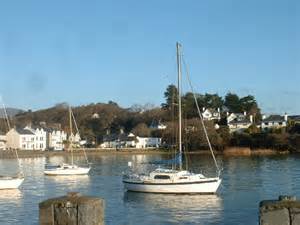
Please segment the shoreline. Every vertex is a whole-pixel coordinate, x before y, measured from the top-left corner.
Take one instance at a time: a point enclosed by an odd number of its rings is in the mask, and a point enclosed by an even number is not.
[[[222,151],[215,151],[215,155],[221,155],[225,157],[246,156],[260,156],[279,155],[294,154],[288,151],[280,151],[272,149],[253,149],[241,147],[229,147]],[[175,152],[161,149],[123,149],[119,150],[113,149],[99,149],[93,148],[95,149],[85,149],[86,154],[91,156],[96,155],[110,155],[114,154],[119,155],[127,155],[131,154],[133,155],[144,154],[171,154]],[[67,151],[52,151],[30,150],[19,150],[17,151],[19,158],[29,158],[42,157],[61,156],[65,156],[71,153]],[[2,150],[0,153],[0,159],[12,158],[16,157],[14,150]],[[198,151],[192,151],[185,153],[191,155],[206,155],[210,154],[210,150],[200,150]],[[77,149],[73,151],[73,155],[83,155],[83,149]]]

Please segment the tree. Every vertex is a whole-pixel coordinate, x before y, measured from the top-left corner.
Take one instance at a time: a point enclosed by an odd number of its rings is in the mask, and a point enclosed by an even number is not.
[[[221,98],[218,94],[210,94],[206,93],[204,97],[205,107],[208,108],[214,108],[212,109],[220,108],[222,107],[224,103],[223,102],[222,96]]]
[[[172,85],[169,85],[164,93],[165,100],[166,102],[162,104],[162,107],[166,109],[171,109],[172,105],[178,103],[178,91],[176,86],[171,84]]]
[[[240,99],[238,95],[234,94],[229,92],[229,93],[226,94],[224,104],[229,110],[230,111],[236,113],[237,113],[241,112],[242,108],[240,104]]]
[[[132,133],[136,135],[136,136],[145,137],[149,137],[151,133],[151,129],[144,123],[139,123],[137,126],[132,129]]]

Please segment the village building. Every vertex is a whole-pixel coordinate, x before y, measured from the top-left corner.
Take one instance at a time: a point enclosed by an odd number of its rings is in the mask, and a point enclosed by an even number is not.
[[[168,127],[164,124],[159,120],[160,121],[152,121],[152,122],[149,128],[154,129],[163,130],[167,128]]]
[[[10,149],[16,149],[27,150],[31,150],[35,149],[35,135],[31,130],[20,128],[13,128],[6,134],[7,148]]]
[[[266,116],[264,114],[262,120],[261,125],[261,129],[263,130],[274,129],[285,128],[287,126],[288,116],[286,113],[284,116],[278,115],[274,115]]]
[[[120,133],[118,134],[108,134],[103,137],[103,143],[99,146],[102,148],[113,148],[117,149],[122,148],[138,148],[136,149],[145,148],[156,148],[161,146],[161,138],[151,137],[142,137],[136,136],[132,133],[127,134],[125,133]]]
[[[49,129],[47,130],[48,134],[47,138],[48,140],[48,144],[47,148],[50,150],[58,151],[60,150],[64,150],[64,144],[67,139],[67,135],[65,131],[54,129]]]
[[[48,146],[47,139],[47,132],[45,128],[41,127],[35,127],[28,125],[30,126],[27,126],[23,129],[31,131],[35,136],[34,146],[34,150],[46,150],[47,146]]]
[[[242,113],[232,113],[227,115],[227,124],[231,133],[236,132],[241,132],[249,128],[253,123],[253,117],[254,116],[250,115],[248,117],[246,112]]]
[[[202,110],[202,114],[203,120],[218,120],[218,122],[221,118],[220,108],[216,109],[207,108],[203,108]]]

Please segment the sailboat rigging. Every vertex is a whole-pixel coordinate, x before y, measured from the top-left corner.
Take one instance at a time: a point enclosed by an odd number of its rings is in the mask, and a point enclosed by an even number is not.
[[[44,171],[45,176],[46,175],[84,175],[88,174],[90,170],[90,166],[87,157],[85,150],[83,148],[84,155],[88,166],[86,167],[79,166],[74,163],[73,146],[73,124],[72,122],[73,120],[76,128],[76,131],[79,135],[79,130],[77,126],[75,118],[71,108],[71,106],[69,106],[69,119],[70,133],[69,142],[70,140],[69,146],[69,150],[71,153],[71,164],[64,163],[60,165],[53,166],[49,166],[47,165]]]
[[[138,192],[161,193],[173,193],[182,194],[201,193],[206,194],[211,193],[215,193],[221,184],[220,171],[211,146],[199,107],[197,101],[196,102],[197,108],[205,133],[215,164],[217,171],[217,175],[214,177],[207,177],[202,174],[193,173],[187,170],[183,170],[183,161],[182,157],[183,153],[182,148],[182,112],[181,93],[182,67],[181,69],[182,59],[181,46],[178,42],[176,45],[177,55],[177,65],[178,81],[177,85],[178,91],[178,127],[178,162],[179,166],[171,169],[161,168],[156,169],[147,175],[143,174],[137,174],[131,171],[123,176],[123,181],[125,189]],[[193,98],[196,98],[195,93]]]
[[[17,151],[15,148],[14,153],[15,153],[18,164],[18,168],[19,172],[14,176],[6,176],[0,175],[0,189],[18,189],[21,184],[23,183],[24,179],[24,175],[22,170],[20,162]],[[6,109],[4,102],[2,100],[2,103],[4,114],[5,121],[9,131],[11,128],[10,123]]]

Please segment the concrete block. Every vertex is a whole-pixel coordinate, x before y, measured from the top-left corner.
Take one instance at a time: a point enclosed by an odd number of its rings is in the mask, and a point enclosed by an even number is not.
[[[282,209],[278,209],[274,210],[261,212],[260,219],[260,225],[290,225],[289,209],[283,208]]]
[[[290,211],[291,225],[300,225],[300,208],[291,208]]]
[[[97,198],[93,197],[81,196],[77,193],[70,193],[66,196],[50,199],[40,203],[39,206],[40,211],[39,215],[40,225],[104,225],[104,200]]]

